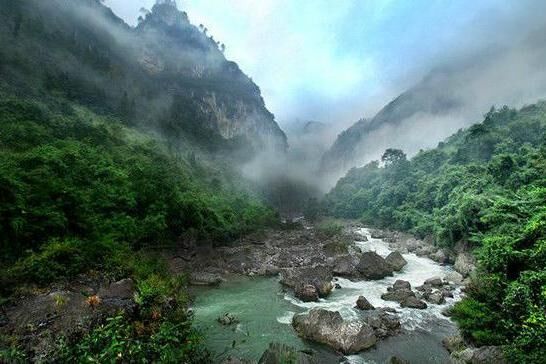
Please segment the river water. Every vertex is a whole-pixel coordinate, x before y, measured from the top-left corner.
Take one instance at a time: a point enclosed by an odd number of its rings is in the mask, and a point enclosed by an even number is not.
[[[379,297],[398,279],[409,281],[413,287],[420,285],[427,279],[435,276],[443,277],[453,269],[448,266],[443,266],[427,258],[419,257],[414,254],[402,254],[408,263],[402,271],[384,279],[373,281],[352,281],[339,277],[335,278],[342,288],[334,290],[330,296],[317,302],[304,303],[282,288],[277,277],[234,277],[216,288],[200,287],[193,290],[195,299],[193,307],[196,325],[206,337],[206,344],[215,355],[215,360],[220,361],[229,355],[244,358],[257,360],[265,350],[270,342],[279,342],[288,344],[299,349],[314,349],[323,363],[338,363],[340,357],[327,347],[299,339],[290,325],[293,315],[317,307],[340,312],[345,319],[357,319],[358,313],[354,308],[358,296],[363,295],[376,307],[394,307],[399,313],[403,329],[401,334],[379,342],[375,347],[365,352],[347,357],[351,363],[382,363],[392,355],[396,355],[413,363],[449,363],[449,357],[441,343],[441,339],[456,332],[454,323],[442,315],[441,311],[448,305],[452,304],[460,297],[460,289],[455,290],[455,299],[448,299],[447,304],[441,305],[428,304],[427,310],[400,308],[398,303],[383,300]],[[390,253],[388,244],[381,240],[371,238],[367,228],[360,231],[369,238],[367,242],[356,242],[362,251],[375,251],[384,257]],[[241,321],[238,325],[223,326],[216,322],[216,318],[228,312],[234,315]]]

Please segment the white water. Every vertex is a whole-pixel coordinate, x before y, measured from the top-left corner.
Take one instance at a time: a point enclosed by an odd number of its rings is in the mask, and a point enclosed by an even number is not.
[[[408,263],[400,272],[395,272],[393,276],[379,280],[361,281],[353,281],[340,277],[335,277],[342,288],[334,290],[332,294],[326,299],[322,299],[318,302],[303,302],[287,292],[285,299],[298,306],[307,310],[318,307],[332,311],[339,311],[344,318],[353,319],[358,317],[358,312],[354,307],[358,297],[362,295],[367,298],[370,303],[376,307],[391,307],[397,309],[403,328],[407,330],[420,329],[430,331],[430,322],[440,320],[450,320],[441,314],[442,310],[457,301],[460,297],[460,286],[454,292],[454,298],[448,298],[446,304],[438,305],[427,303],[428,308],[424,310],[408,308],[401,308],[397,302],[381,300],[381,295],[398,279],[409,281],[413,289],[423,284],[425,280],[434,277],[442,278],[454,269],[448,266],[443,266],[425,257],[419,257],[412,253],[402,255]],[[380,239],[372,239],[368,229],[363,229],[359,231],[369,239],[365,242],[355,242],[362,251],[374,251],[385,258],[391,251],[387,243]],[[294,313],[289,311],[276,319],[281,323],[290,324],[290,320]]]

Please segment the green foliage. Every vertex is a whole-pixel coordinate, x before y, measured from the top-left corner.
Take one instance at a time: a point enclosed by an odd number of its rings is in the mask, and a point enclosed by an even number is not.
[[[390,149],[383,155],[384,169],[376,161],[349,172],[326,197],[323,205],[331,215],[339,217],[360,218],[367,223],[409,231],[421,237],[432,237],[438,245],[450,247],[460,241],[472,243],[479,262],[479,271],[467,291],[467,297],[453,308],[453,316],[468,339],[479,345],[505,345],[512,362],[539,363],[544,349],[546,298],[546,103],[542,102],[517,111],[504,107],[498,110],[492,109],[485,117],[484,121],[454,135],[433,150],[420,152],[408,162],[401,151]]]

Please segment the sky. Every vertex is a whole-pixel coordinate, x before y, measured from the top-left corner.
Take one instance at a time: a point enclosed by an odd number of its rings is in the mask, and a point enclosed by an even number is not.
[[[236,62],[261,88],[267,107],[274,113],[279,124],[286,126],[295,120],[313,120],[347,126],[360,118],[373,116],[382,106],[425,76],[429,70],[457,57],[464,57],[477,51],[504,45],[525,34],[542,15],[532,9],[540,0],[373,0],[178,0],[178,7],[186,12],[194,25],[204,24],[214,38],[226,44],[226,57]],[[151,9],[156,0],[105,0],[106,5],[131,25],[135,25],[141,8]]]

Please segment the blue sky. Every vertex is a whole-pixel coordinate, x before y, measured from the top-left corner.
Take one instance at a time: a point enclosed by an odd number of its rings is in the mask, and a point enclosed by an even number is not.
[[[347,124],[365,116],[371,116],[386,103],[423,77],[431,68],[486,48],[506,44],[524,33],[533,21],[533,5],[540,1],[478,0],[271,0],[178,0],[179,9],[186,10],[193,24],[205,24],[213,36],[227,45],[226,56],[240,64],[241,68],[260,86],[267,105],[283,126],[297,118]],[[156,0],[106,0],[106,4],[129,23],[134,25],[141,7],[150,8]]]

